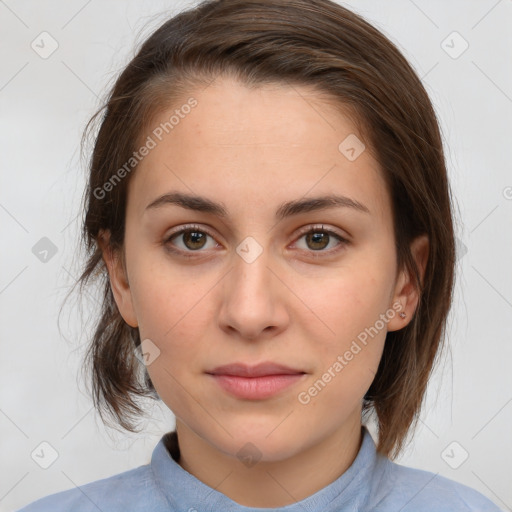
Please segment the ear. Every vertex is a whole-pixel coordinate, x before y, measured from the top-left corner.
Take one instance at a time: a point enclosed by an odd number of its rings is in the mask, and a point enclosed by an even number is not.
[[[420,299],[420,292],[415,286],[413,277],[407,270],[402,270],[397,280],[392,300],[390,307],[396,311],[396,315],[388,322],[388,331],[393,331],[401,329],[407,325],[413,317]],[[429,254],[429,241],[427,235],[421,235],[414,239],[411,244],[411,253],[417,265],[420,277],[421,285],[423,285],[424,276]],[[405,318],[400,317],[401,311],[406,314]],[[401,305],[397,307],[397,303]]]
[[[110,243],[110,232],[107,230],[102,230],[98,237],[98,244],[102,251],[102,256],[108,271],[110,283],[114,298],[120,313],[126,323],[132,327],[138,327],[135,311],[133,305],[132,297],[122,253],[113,249]]]

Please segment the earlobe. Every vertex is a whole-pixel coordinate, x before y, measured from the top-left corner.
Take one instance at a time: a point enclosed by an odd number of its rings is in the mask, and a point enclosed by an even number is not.
[[[388,323],[388,331],[393,331],[401,329],[409,323],[414,315],[420,299],[420,292],[415,285],[414,277],[405,269],[400,272],[400,274],[396,284],[395,291],[391,305],[393,310],[397,313]],[[421,287],[423,287],[425,273],[429,255],[429,241],[427,235],[421,235],[414,239],[411,245],[411,253],[416,263],[418,269]]]
[[[109,275],[110,284],[115,301],[121,315],[127,324],[134,328],[138,327],[135,312],[133,306],[131,290],[129,284],[125,267],[122,260],[122,254],[112,248],[109,242],[111,234],[107,231],[101,231],[97,241],[102,251],[102,257]]]

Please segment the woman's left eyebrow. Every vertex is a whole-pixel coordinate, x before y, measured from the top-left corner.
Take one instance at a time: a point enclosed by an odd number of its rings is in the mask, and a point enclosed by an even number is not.
[[[291,216],[309,212],[333,208],[350,208],[356,211],[371,214],[370,210],[362,203],[354,199],[341,195],[330,194],[328,195],[310,198],[305,198],[289,201],[280,205],[276,211],[275,218],[279,221]],[[191,210],[212,214],[221,218],[225,218],[229,216],[228,211],[224,204],[213,201],[206,197],[179,192],[171,192],[163,195],[155,199],[145,208],[145,212],[165,206],[170,205],[176,205]]]

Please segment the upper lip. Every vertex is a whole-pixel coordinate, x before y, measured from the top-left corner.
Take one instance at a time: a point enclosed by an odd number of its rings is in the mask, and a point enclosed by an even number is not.
[[[250,365],[243,363],[233,363],[217,367],[207,373],[215,375],[227,375],[247,377],[255,377],[272,375],[295,374],[301,374],[306,372],[301,370],[295,369],[279,364],[271,362],[265,362],[255,365]]]

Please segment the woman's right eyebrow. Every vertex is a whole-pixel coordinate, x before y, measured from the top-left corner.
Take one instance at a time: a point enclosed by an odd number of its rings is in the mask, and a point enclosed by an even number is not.
[[[275,218],[279,221],[292,216],[314,211],[336,208],[350,208],[356,211],[371,214],[370,210],[362,203],[354,199],[342,195],[331,194],[322,196],[309,198],[303,198],[286,202],[280,205],[276,211]],[[169,205],[176,205],[187,209],[215,215],[222,218],[227,218],[229,215],[228,211],[224,204],[213,201],[206,197],[180,192],[170,192],[158,197],[145,207],[145,212],[160,208]]]

